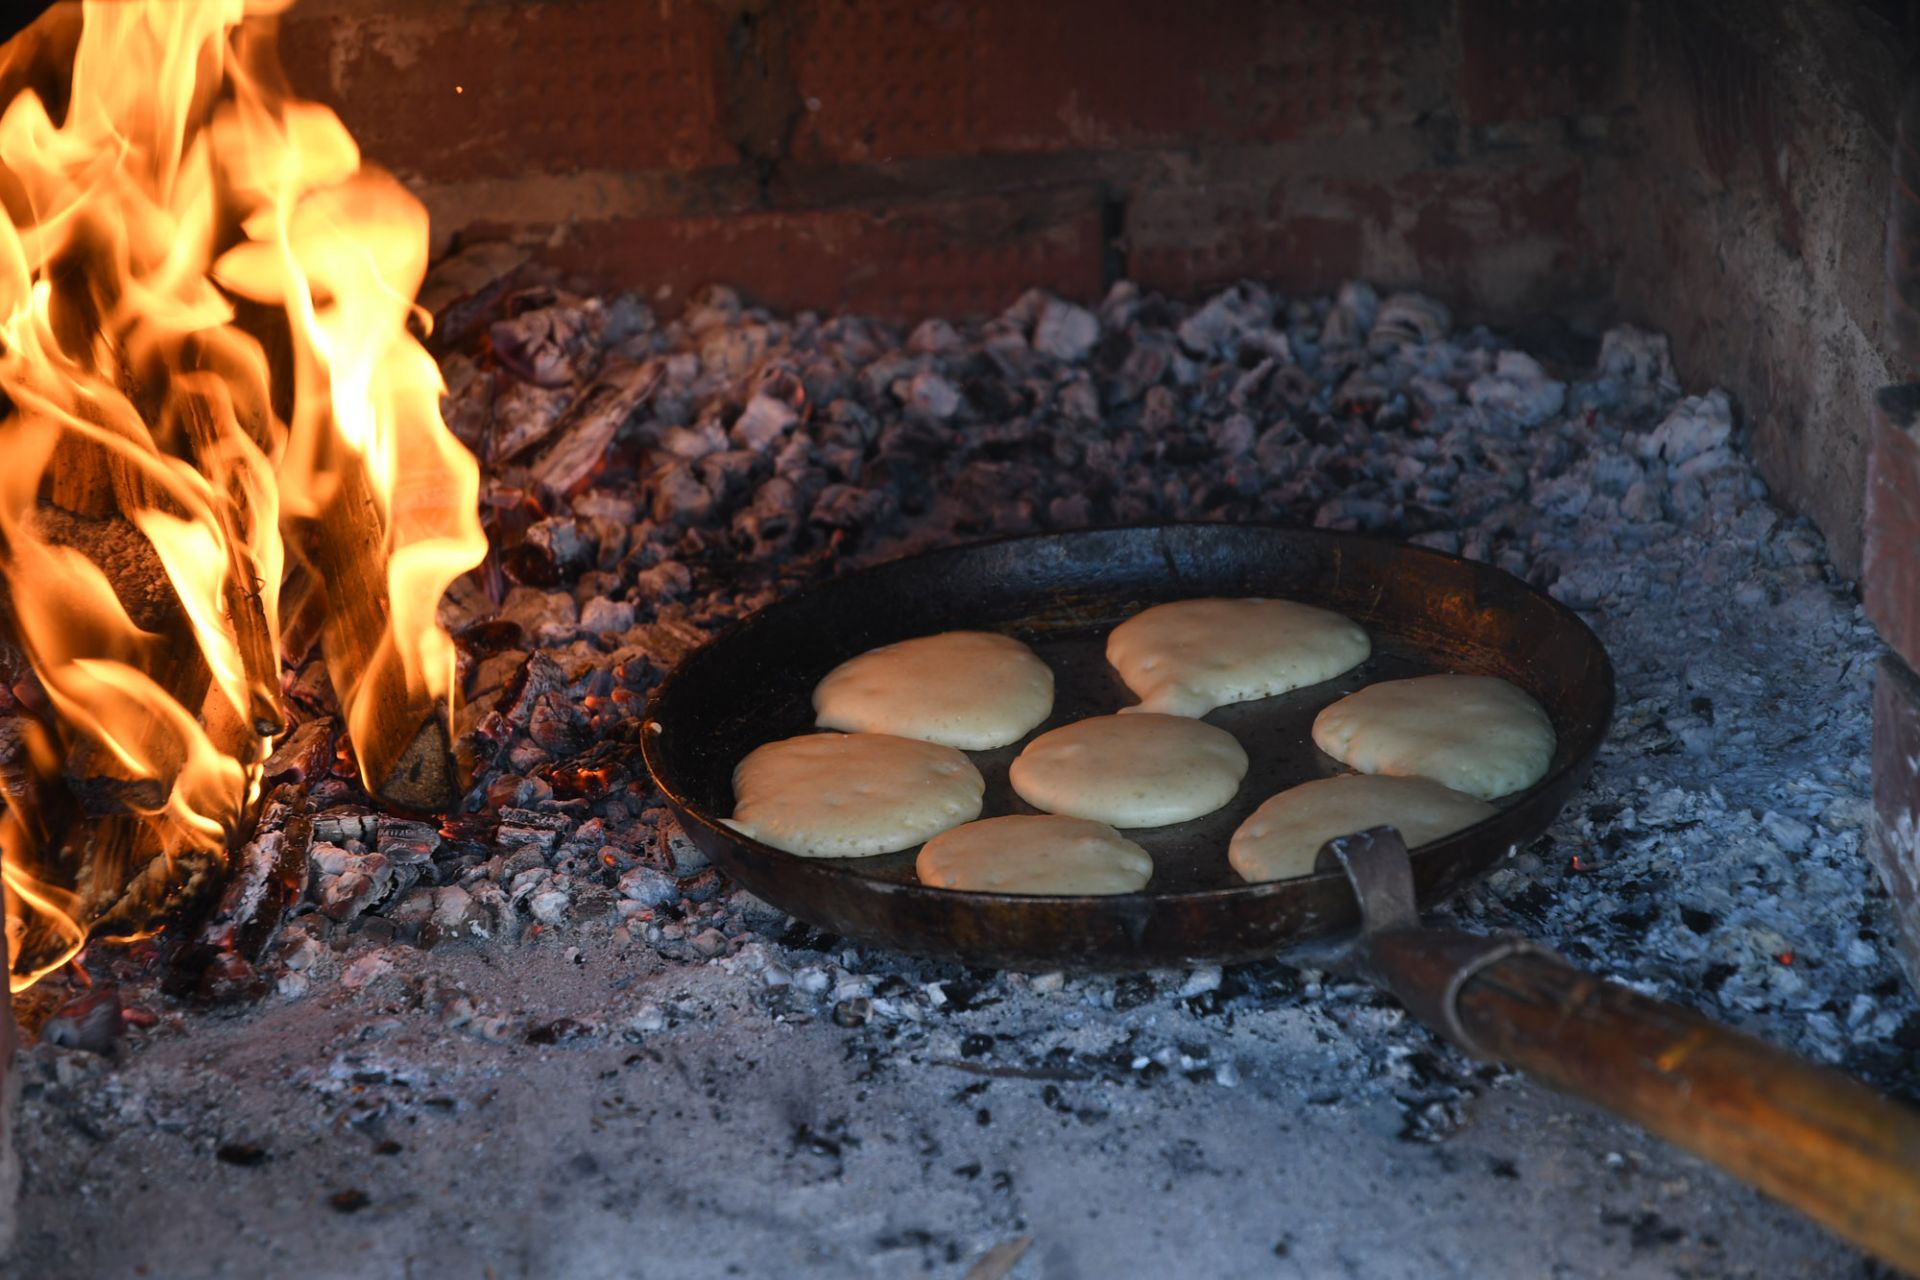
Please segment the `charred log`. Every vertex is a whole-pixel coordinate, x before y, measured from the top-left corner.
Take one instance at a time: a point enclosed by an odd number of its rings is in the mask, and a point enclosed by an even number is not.
[[[552,442],[531,465],[531,476],[541,493],[562,501],[583,489],[599,470],[618,432],[659,385],[662,373],[656,364],[619,361],[610,365],[573,403],[552,435]]]
[[[140,665],[155,684],[183,706],[200,706],[212,680],[188,619],[153,546],[133,524],[118,515],[89,516],[54,506],[43,506],[34,513],[34,532],[48,543],[75,549],[102,570],[133,625],[146,635],[138,642]],[[85,813],[102,816],[154,810],[163,805],[186,758],[173,730],[159,718],[149,718],[122,744],[129,755],[148,764],[141,770],[117,752],[89,737],[73,735],[64,754],[63,775]],[[14,601],[7,599],[7,620],[12,628]]]
[[[306,524],[299,542],[308,564],[310,592],[325,599],[319,645],[333,684],[349,714],[349,732],[370,791],[386,802],[415,812],[444,810],[456,795],[445,704],[410,686],[391,643],[386,547],[373,493],[362,471],[349,467],[341,473],[339,489],[317,519]]]

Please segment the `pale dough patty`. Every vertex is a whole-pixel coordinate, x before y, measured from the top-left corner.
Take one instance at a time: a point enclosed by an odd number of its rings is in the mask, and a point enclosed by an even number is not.
[[[1397,828],[1410,849],[1461,830],[1497,812],[1491,805],[1424,778],[1350,774],[1308,782],[1279,793],[1262,804],[1231,836],[1228,855],[1231,866],[1243,878],[1254,883],[1303,876],[1313,873],[1317,852],[1328,840],[1384,824]]]
[[[1122,828],[1161,826],[1199,817],[1230,802],[1248,768],[1248,755],[1230,733],[1197,719],[1150,713],[1098,716],[1049,731],[1032,741],[1011,764],[1010,780],[1020,798],[1049,813],[1091,819]]]
[[[727,824],[753,838],[796,855],[825,858],[866,856],[906,849],[980,815],[985,782],[968,759],[953,748],[892,735],[824,733],[779,740],[754,749],[734,770],[735,811]]]
[[[986,750],[1014,743],[1046,719],[1053,707],[1053,673],[1026,645],[1000,634],[972,631],[956,631],[901,641],[866,652],[833,668],[812,694],[817,724],[826,729],[899,735],[969,750]]]
[[[1318,715],[1311,730],[1315,745],[1335,759],[1363,773],[1424,777],[1486,801],[1525,788],[1543,777],[1554,753],[1555,735],[1546,712],[1529,696],[1505,680],[1484,676],[1436,675],[1373,684],[1333,703]]]
[[[1107,659],[1141,701],[1135,710],[1198,717],[1219,706],[1271,696],[1333,678],[1365,661],[1371,651],[1367,633],[1353,621],[1327,610],[1284,600],[1200,598],[1153,606],[1116,627],[1108,638]]]
[[[1053,815],[1012,815],[970,822],[933,838],[920,850],[915,867],[921,883],[942,888],[1029,895],[1101,895],[1131,893],[1143,889],[1151,877],[1154,863],[1145,850],[1102,822]]]

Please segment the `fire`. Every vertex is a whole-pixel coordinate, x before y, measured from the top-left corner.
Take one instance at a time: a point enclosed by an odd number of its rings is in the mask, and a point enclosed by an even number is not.
[[[73,956],[86,940],[85,907],[58,855],[76,805],[60,781],[77,751],[113,775],[144,851],[221,857],[246,812],[272,737],[286,728],[279,695],[281,587],[298,564],[321,593],[335,589],[323,550],[343,519],[366,520],[383,627],[363,660],[328,660],[356,744],[397,701],[452,710],[456,657],[434,611],[447,586],[482,558],[477,465],[440,422],[438,368],[409,328],[428,250],[425,211],[391,176],[367,166],[336,115],[285,90],[272,44],[280,4],[249,0],[87,0],[64,96],[21,88],[0,116],[0,458],[0,567],[8,597],[0,623],[43,689],[52,722],[29,733],[35,794],[11,798],[0,827],[16,990]],[[83,531],[145,543],[173,599],[135,608],[125,583],[60,529],[76,521]],[[45,83],[44,56],[62,37],[30,30],[0,52],[0,78]],[[340,596],[325,605],[336,612],[368,604]]]

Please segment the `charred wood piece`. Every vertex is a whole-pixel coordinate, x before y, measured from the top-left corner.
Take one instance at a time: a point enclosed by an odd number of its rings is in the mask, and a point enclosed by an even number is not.
[[[659,385],[663,372],[658,364],[620,361],[610,364],[574,402],[552,432],[552,441],[531,464],[531,476],[538,489],[551,500],[569,498],[587,485],[602,467],[608,450],[621,429]]]
[[[369,483],[359,468],[346,468],[332,502],[301,532],[300,545],[313,572],[314,590],[324,594],[326,606],[320,645],[333,686],[348,710],[349,732],[369,790],[385,802],[417,813],[444,810],[455,798],[451,744],[443,702],[411,687],[390,643],[387,558],[382,527]]]

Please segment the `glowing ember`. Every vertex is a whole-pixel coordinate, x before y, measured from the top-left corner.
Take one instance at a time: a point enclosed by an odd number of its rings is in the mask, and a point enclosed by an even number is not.
[[[0,442],[0,566],[11,601],[0,623],[30,664],[52,715],[26,744],[38,786],[11,797],[0,828],[17,990],[76,953],[88,931],[60,846],[76,807],[60,781],[79,752],[116,780],[129,827],[120,845],[168,855],[191,851],[219,862],[249,803],[270,738],[286,726],[279,699],[281,589],[290,564],[303,565],[332,617],[352,608],[377,623],[357,654],[327,657],[365,769],[374,719],[397,705],[451,711],[456,659],[434,611],[446,585],[481,559],[476,465],[440,422],[438,368],[407,327],[428,251],[425,211],[388,175],[368,168],[334,113],[285,92],[272,46],[275,4],[225,0],[86,3],[66,97],[20,89],[0,117]],[[54,530],[61,512],[101,526],[126,521],[151,547],[175,598],[151,616],[129,607],[126,584]],[[375,600],[348,599],[323,551],[342,520],[365,523]],[[33,63],[61,41],[41,30],[8,45],[0,71],[10,86],[49,69]]]

